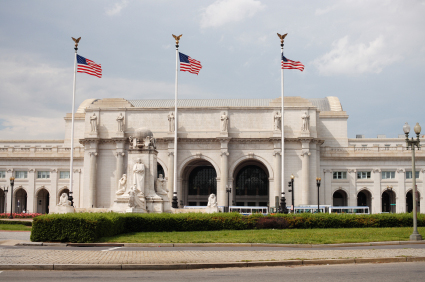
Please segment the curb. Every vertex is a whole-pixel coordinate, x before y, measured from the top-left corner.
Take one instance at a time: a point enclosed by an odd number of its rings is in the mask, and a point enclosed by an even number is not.
[[[331,259],[297,260],[275,261],[241,262],[217,263],[198,263],[176,264],[24,264],[0,265],[0,270],[177,270],[200,269],[227,268],[257,267],[286,266],[297,266],[320,265],[351,264],[380,263],[414,262],[420,262],[425,261],[425,257],[391,257],[387,258],[369,258],[347,259]]]
[[[420,241],[396,241],[378,242],[356,243],[323,244],[276,244],[254,243],[75,243],[35,242],[20,242],[14,246],[58,246],[81,247],[157,247],[176,247],[174,248],[183,247],[266,247],[289,248],[322,248],[345,247],[375,246],[396,245],[425,244],[425,240]]]

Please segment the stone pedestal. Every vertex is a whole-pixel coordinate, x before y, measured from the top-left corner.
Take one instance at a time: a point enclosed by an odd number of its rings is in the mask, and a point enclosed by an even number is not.
[[[217,207],[208,207],[205,209],[205,213],[217,213],[219,212],[219,208]]]
[[[57,206],[57,213],[60,214],[70,213],[74,213],[74,207],[72,206]]]
[[[161,199],[154,199],[150,198],[149,200],[147,197],[146,202],[147,213],[160,213],[164,212],[163,205],[164,205],[164,201]]]
[[[140,208],[132,207],[134,208],[128,207],[127,208],[125,211],[127,213],[146,213],[146,210],[142,209],[144,208]]]

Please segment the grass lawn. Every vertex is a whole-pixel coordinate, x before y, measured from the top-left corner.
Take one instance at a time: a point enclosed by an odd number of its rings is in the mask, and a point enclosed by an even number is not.
[[[100,238],[100,242],[140,243],[269,243],[292,244],[321,244],[344,243],[383,241],[407,241],[412,233],[413,227],[399,227],[397,228],[365,228],[319,229],[293,229],[275,230],[271,229],[253,230],[233,230],[211,231],[179,232],[149,232],[129,233],[111,237]],[[425,237],[425,227],[419,227],[418,230],[421,235]]]
[[[27,226],[19,224],[0,224],[0,231],[3,230],[9,230],[26,231],[31,231],[31,226]]]

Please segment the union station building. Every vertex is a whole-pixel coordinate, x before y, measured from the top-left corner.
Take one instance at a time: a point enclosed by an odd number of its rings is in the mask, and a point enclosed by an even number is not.
[[[119,179],[129,171],[128,162],[131,136],[140,128],[148,128],[156,139],[157,161],[157,173],[163,175],[166,181],[170,200],[173,195],[174,169],[176,169],[178,206],[206,206],[210,193],[216,194],[219,206],[235,205],[240,206],[276,206],[276,198],[281,196],[282,180],[287,191],[289,182],[294,175],[294,206],[317,205],[318,197],[321,205],[346,206],[370,206],[371,213],[412,211],[412,177],[416,177],[419,203],[418,210],[424,212],[425,204],[424,199],[425,155],[422,150],[416,151],[416,172],[411,171],[411,151],[406,149],[404,135],[394,139],[379,135],[375,138],[364,138],[361,134],[353,139],[347,138],[347,124],[348,116],[337,97],[310,99],[298,97],[284,97],[284,148],[282,152],[281,127],[281,99],[178,100],[177,157],[177,166],[174,168],[174,129],[170,116],[174,109],[174,100],[88,99],[81,104],[75,114],[74,153],[74,168],[70,172],[71,128],[71,113],[65,116],[64,140],[0,140],[0,212],[10,212],[10,204],[13,200],[13,212],[56,213],[61,193],[69,193],[69,177],[73,177],[74,207],[78,209],[110,209],[114,203]],[[16,177],[12,196],[10,192],[9,177]],[[291,205],[291,193],[286,192],[286,204]],[[224,130],[222,122],[223,114],[228,120]],[[316,184],[317,176],[322,179],[320,189]],[[226,194],[226,188],[232,188],[230,194]],[[8,193],[3,192],[5,187],[9,187]]]

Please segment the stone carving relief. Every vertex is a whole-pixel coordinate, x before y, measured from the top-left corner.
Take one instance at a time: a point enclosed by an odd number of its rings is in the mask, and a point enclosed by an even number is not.
[[[140,199],[138,195],[138,191],[134,186],[130,188],[129,195],[129,201],[128,206],[131,208],[137,208],[146,209],[146,203],[144,198]]]
[[[276,131],[281,130],[281,120],[282,116],[280,112],[275,112],[274,117],[274,130]]]
[[[91,131],[92,132],[97,132],[97,117],[95,113],[92,113],[94,114],[90,117]]]
[[[228,126],[229,118],[226,113],[227,112],[223,112],[221,116],[221,132],[227,132],[228,130]]]
[[[156,149],[156,140],[153,136],[153,133],[149,130],[145,128],[141,128],[136,130],[134,137],[130,136],[129,138],[130,144],[130,149]]]
[[[117,118],[118,132],[123,132],[124,117],[121,112],[120,114]]]
[[[58,205],[59,206],[71,206],[71,201],[68,200],[68,195],[66,193],[62,193],[60,197],[60,201]]]
[[[122,178],[119,180],[118,185],[118,189],[116,193],[116,195],[120,195],[124,194],[126,190],[127,176],[126,174],[123,174]]]
[[[174,113],[172,112],[170,112],[168,116],[169,126],[169,132],[174,132],[175,130],[175,120]]]
[[[310,116],[307,112],[307,110],[302,116],[302,126],[301,130],[305,132],[308,131],[309,131],[310,125]]]

